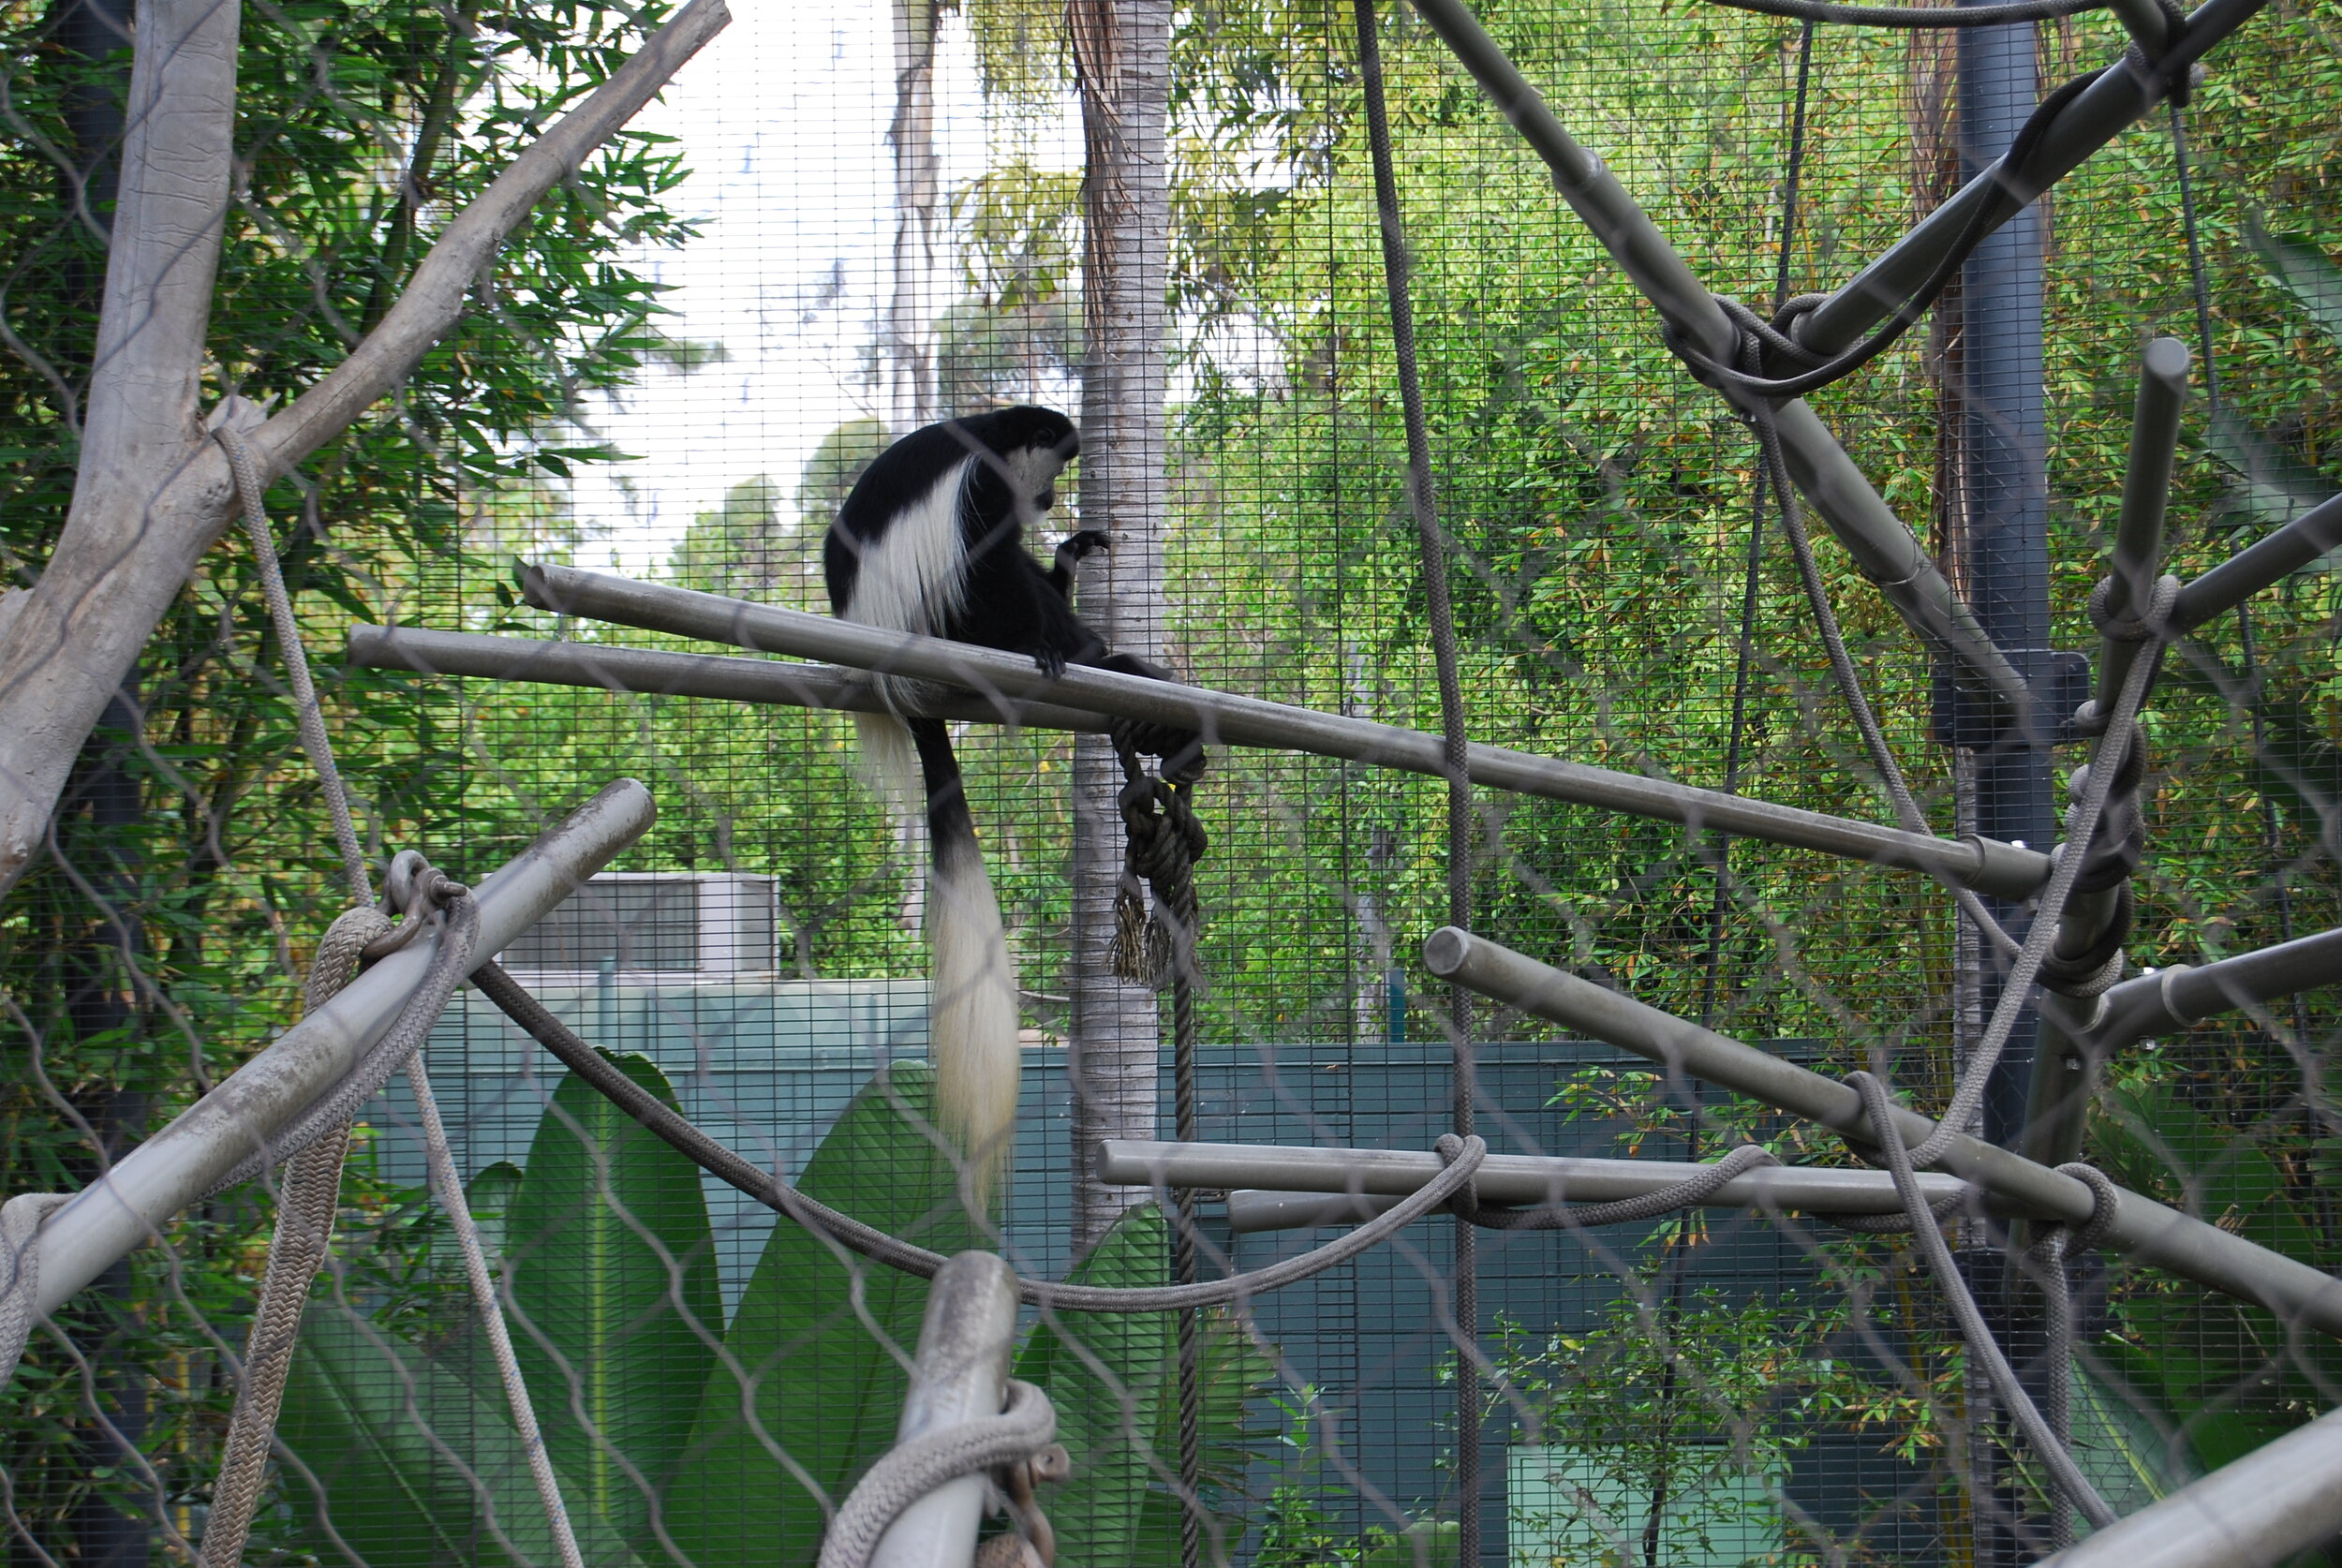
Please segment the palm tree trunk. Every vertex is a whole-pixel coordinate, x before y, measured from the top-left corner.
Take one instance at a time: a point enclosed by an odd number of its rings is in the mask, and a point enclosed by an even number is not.
[[[935,261],[934,227],[940,198],[940,162],[935,144],[934,79],[938,18],[938,0],[892,0],[896,84],[895,109],[889,133],[895,169],[896,225],[892,253],[891,294],[884,332],[885,413],[892,435],[899,436],[939,418],[932,335]]]
[[[1074,0],[1069,8],[1080,80],[1086,147],[1082,523],[1111,534],[1113,548],[1083,565],[1080,608],[1111,646],[1162,662],[1165,480],[1166,315],[1169,198],[1166,164],[1171,7],[1167,0]],[[1075,740],[1071,1072],[1076,1179],[1073,1224],[1075,1253],[1086,1250],[1144,1191],[1106,1189],[1089,1175],[1089,1152],[1101,1138],[1156,1136],[1160,1016],[1153,994],[1116,980],[1106,960],[1123,843],[1114,799],[1121,779],[1110,744],[1103,737]]]

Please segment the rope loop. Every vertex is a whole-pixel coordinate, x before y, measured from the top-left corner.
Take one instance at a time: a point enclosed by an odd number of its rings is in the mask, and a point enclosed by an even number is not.
[[[900,1443],[875,1461],[838,1509],[824,1538],[818,1568],[865,1568],[889,1527],[908,1507],[949,1481],[1012,1464],[1029,1464],[1056,1437],[1057,1418],[1046,1394],[1032,1384],[1011,1378],[1003,1413],[928,1432]]]
[[[2178,578],[2168,574],[2157,579],[2144,606],[2133,606],[2128,615],[2115,616],[2109,608],[2118,581],[2111,575],[2100,580],[2094,588],[2087,604],[2087,612],[2094,628],[2109,641],[2126,643],[2160,643],[2165,641],[2165,628],[2182,587]]]
[[[1117,724],[1112,738],[1126,780],[1117,798],[1125,831],[1125,860],[1117,891],[1114,932],[1108,954],[1114,974],[1126,981],[1162,991],[1182,977],[1201,979],[1193,955],[1201,911],[1193,871],[1208,851],[1208,836],[1193,810],[1192,791],[1200,768],[1167,760],[1162,777],[1148,776],[1139,756],[1141,739],[1132,725]],[[1153,893],[1151,914],[1141,893],[1142,883]]]
[[[1469,1187],[1449,1203],[1451,1212],[1477,1227],[1505,1231],[1536,1231],[1587,1228],[1652,1220],[1678,1210],[1697,1206],[1732,1180],[1753,1169],[1779,1165],[1781,1161],[1760,1144],[1739,1145],[1694,1176],[1652,1192],[1611,1202],[1581,1206],[1556,1203],[1534,1206],[1483,1207]]]

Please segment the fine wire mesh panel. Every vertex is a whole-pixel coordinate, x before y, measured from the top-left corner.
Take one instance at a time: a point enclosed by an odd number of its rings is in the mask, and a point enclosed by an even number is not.
[[[1013,960],[1019,1092],[1005,1173],[960,1157],[923,931],[954,893],[859,765],[848,716],[789,703],[365,667],[335,656],[357,624],[557,641],[589,652],[740,650],[554,610],[515,564],[577,567],[825,615],[823,532],[889,441],[914,426],[1031,402],[1086,421],[1084,452],[1030,544],[1109,520],[1119,547],[1081,569],[1073,605],[1196,686],[1416,731],[1441,728],[1356,24],[1348,7],[1164,7],[1162,227],[1092,189],[1080,96],[1113,64],[1072,40],[1097,7],[747,7],[472,282],[466,323],[375,416],[269,494],[361,831],[478,882],[613,778],[644,780],[658,821],[502,963],[640,1092],[806,1195],[945,1254],[997,1250],[1019,1273],[1136,1288],[1167,1282],[1174,1219],[1144,1188],[1104,1189],[1078,1141],[1101,1125],[1085,1076],[1111,1035],[1146,1072],[1125,1136],[1173,1136],[1172,999],[1104,983],[1121,852],[1111,750],[1045,724],[954,723],[951,735]],[[1184,1501],[1178,1337],[1169,1314],[1026,1309],[1013,1374],[1042,1388],[1075,1474],[1040,1493],[1065,1563],[1173,1563],[1197,1527],[1201,1559],[1278,1567],[1455,1563],[2030,1563],[2058,1538],[2042,1456],[2016,1434],[1908,1236],[1865,1235],[1807,1214],[1696,1208],[1595,1229],[1479,1233],[1471,1322],[1459,1321],[1454,1225],[1437,1218],[1297,1285],[1198,1318],[1198,1451]],[[564,1561],[542,1487],[557,1485],[581,1562],[813,1562],[834,1510],[897,1436],[927,1290],[693,1164],[484,997],[459,992],[423,1047],[512,1345],[479,1311],[458,1229],[430,1190],[424,1107],[405,1076],[366,1104],[245,1561],[440,1568]],[[1380,19],[1432,493],[1472,741],[1868,821],[1896,810],[1834,677],[1752,422],[1697,384],[1650,308],[1454,53],[1412,10]],[[2045,685],[2057,649],[2100,657],[2088,607],[2121,507],[2142,345],[2172,335],[2194,350],[2163,569],[2190,579],[2335,490],[2342,389],[2334,110],[2342,67],[2334,17],[2298,0],[2270,6],[2213,55],[2182,115],[2158,110],[2056,185],[2015,304],[1973,268],[1891,349],[1812,401],[1884,503]],[[85,751],[52,840],[5,911],[13,1029],[8,1191],[71,1190],[150,1134],[300,1013],[299,984],[343,902],[319,791],[294,738],[295,710],[242,541],[214,549]],[[2127,35],[2106,11],[2041,22],[1989,63],[1963,33],[1841,27],[1640,0],[1477,7],[1482,23],[1708,286],[1766,316],[1844,282],[1995,156],[2039,94],[2121,56]],[[1971,1064],[2009,961],[1920,873],[1483,787],[1467,848],[1474,932],[1831,1078],[1873,1070],[1934,1115]],[[237,190],[202,400],[297,395],[379,324],[418,256],[549,115],[606,78],[664,15],[587,6],[251,7],[241,40]],[[1452,1123],[1453,1025],[1423,940],[1448,919],[1446,787],[1434,776],[1270,747],[1210,747],[1197,866],[1196,1133],[1204,1141],[1430,1149]],[[12,1553],[31,1562],[212,1561],[204,1546],[282,1176],[208,1198],[58,1318],[0,1404]],[[2336,925],[2335,640],[2342,618],[2324,562],[2192,630],[2165,655],[2146,719],[2127,974],[2204,964]],[[2248,1453],[2335,1402],[2326,1341],[2301,1325],[2112,1254],[2092,1254],[2075,1288],[2071,1358],[2049,1346],[2004,1214],[1949,1221],[1972,1292],[2117,1514]],[[2335,1264],[2332,993],[2308,990],[2161,1032],[2094,1064],[2078,1155],[2126,1187],[2329,1271]],[[25,436],[8,484],[9,561],[31,582],[59,537],[91,373],[104,226],[72,214],[121,136],[90,117],[128,89],[99,0],[7,15],[7,375]],[[1856,1167],[1867,1152],[1712,1083],[1483,1001],[1473,1018],[1475,1128],[1497,1154],[1711,1161],[1748,1140],[1792,1164]],[[2053,752],[1979,732],[1976,704],[1823,520],[1808,514],[1815,570],[1929,831],[2054,842],[2082,737]],[[1147,355],[1146,321],[1098,309],[1087,212],[1123,213],[1164,269],[1161,472],[1102,465],[1146,450],[1143,401],[1094,395]],[[1262,1267],[1343,1232],[1243,1227],[1241,1194],[1202,1193],[1203,1279]],[[1976,1130],[2015,1141],[2030,1013]],[[2007,87],[1988,144],[1962,146],[1963,95]],[[506,1361],[526,1383],[544,1463],[508,1398]]]

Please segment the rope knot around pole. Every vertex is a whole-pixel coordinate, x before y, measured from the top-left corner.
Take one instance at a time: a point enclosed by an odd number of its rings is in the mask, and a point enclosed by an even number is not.
[[[1193,954],[1200,925],[1200,907],[1193,871],[1208,851],[1208,836],[1193,811],[1193,780],[1201,774],[1200,748],[1193,748],[1194,762],[1179,758],[1165,762],[1162,777],[1148,776],[1139,758],[1140,738],[1132,725],[1117,724],[1113,738],[1125,780],[1117,800],[1125,833],[1125,862],[1117,891],[1114,931],[1108,954],[1114,974],[1126,981],[1160,991],[1181,978],[1201,979]],[[1153,892],[1151,914],[1141,893],[1142,884]]]
[[[1029,1464],[1056,1440],[1056,1414],[1044,1390],[1013,1378],[1008,1382],[1006,1408],[998,1415],[963,1422],[902,1442],[874,1462],[837,1510],[823,1539],[818,1568],[867,1568],[886,1531],[910,1505],[949,1481],[1011,1465]]]

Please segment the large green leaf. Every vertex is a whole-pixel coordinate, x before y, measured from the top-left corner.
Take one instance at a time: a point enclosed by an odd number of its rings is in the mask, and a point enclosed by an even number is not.
[[[574,1489],[576,1504],[600,1512],[640,1546],[648,1533],[654,1500],[689,1436],[722,1324],[720,1285],[699,1169],[573,1074],[559,1084],[542,1118],[502,1223],[513,1309],[512,1336],[549,1449]],[[638,1085],[674,1105],[671,1086],[648,1057],[602,1053]]]
[[[1058,1439],[1073,1457],[1073,1475],[1040,1500],[1058,1536],[1058,1561],[1071,1568],[1125,1568],[1138,1552],[1141,1518],[1158,1465],[1176,1466],[1176,1448],[1156,1451],[1161,1408],[1167,1398],[1173,1330],[1168,1313],[1060,1315],[1036,1327],[1020,1356],[1016,1375],[1046,1392],[1058,1415]],[[1150,1205],[1124,1214],[1070,1275],[1073,1282],[1125,1288],[1161,1285],[1168,1281],[1168,1229],[1159,1210]]]
[[[666,1522],[688,1568],[781,1568],[813,1561],[825,1517],[822,1501],[841,1501],[863,1469],[892,1442],[927,1294],[926,1282],[853,1256],[785,1220],[771,1235],[726,1336],[725,1354],[710,1376],[669,1498]],[[858,1093],[809,1161],[799,1190],[867,1223],[947,1254],[978,1243],[957,1195],[955,1163],[939,1148],[932,1119],[932,1073],[922,1064],[897,1064]]]
[[[2256,218],[2248,222],[2246,231],[2248,243],[2280,286],[2335,347],[2342,348],[2342,272],[2305,237],[2270,234]]]
[[[520,1444],[500,1403],[491,1403],[451,1370],[346,1306],[321,1301],[309,1309],[289,1378],[277,1435],[294,1460],[286,1466],[286,1489],[318,1553],[366,1568],[513,1568],[558,1561]],[[572,1489],[565,1490],[568,1511],[586,1562],[597,1568],[641,1568],[615,1529]]]

